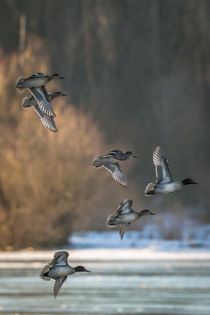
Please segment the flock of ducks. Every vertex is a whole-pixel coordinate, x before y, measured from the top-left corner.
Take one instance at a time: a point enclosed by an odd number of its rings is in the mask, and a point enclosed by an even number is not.
[[[66,96],[67,94],[60,92],[47,92],[45,88],[45,84],[46,84],[53,79],[65,79],[56,73],[49,75],[45,75],[42,73],[37,73],[32,75],[27,78],[19,77],[16,83],[16,88],[22,90],[27,88],[30,92],[32,96],[30,97],[24,97],[22,101],[22,107],[24,108],[33,107],[35,111],[38,115],[43,125],[51,131],[56,133],[57,129],[54,120],[56,116],[52,107],[51,102],[53,99],[59,96]]]
[[[25,78],[21,77],[17,79],[16,86],[19,90],[28,89],[32,95],[29,97],[24,97],[22,101],[22,107],[24,108],[33,107],[35,111],[38,115],[43,125],[51,131],[56,132],[57,130],[54,120],[56,116],[53,109],[51,102],[53,99],[59,96],[66,96],[66,94],[61,92],[55,92],[51,93],[46,91],[45,86],[47,83],[53,79],[65,79],[56,73],[51,75],[46,75],[42,73],[37,73]],[[153,151],[153,162],[155,169],[156,179],[155,183],[149,183],[146,187],[145,192],[145,196],[162,195],[174,192],[174,191],[179,190],[185,185],[196,184],[190,177],[183,180],[174,180],[170,172],[168,161],[160,145],[156,145]],[[55,279],[54,290],[54,296],[56,297],[62,285],[66,280],[68,275],[71,275],[77,272],[90,272],[82,266],[72,267],[68,264],[68,259],[69,253],[65,251],[59,251],[54,253],[54,259],[44,267],[40,275],[43,280]],[[139,157],[128,151],[124,153],[119,150],[113,150],[104,155],[98,155],[93,158],[92,165],[97,168],[103,168],[110,172],[114,180],[124,187],[128,187],[128,182],[125,175],[122,171],[119,163],[129,159],[130,157],[137,158]],[[131,223],[146,215],[156,215],[152,211],[145,209],[139,212],[132,210],[132,200],[126,199],[117,205],[118,206],[115,212],[107,218],[106,226],[111,227],[119,226],[119,233],[122,240],[127,228]]]

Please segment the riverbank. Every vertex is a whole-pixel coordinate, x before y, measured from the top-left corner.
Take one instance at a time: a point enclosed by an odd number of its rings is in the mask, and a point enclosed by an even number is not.
[[[156,251],[155,248],[149,248],[147,249],[75,249],[66,249],[69,251],[70,255],[69,259],[72,261],[114,261],[121,260],[119,261],[152,260],[195,260],[210,259],[210,250],[199,249],[188,249],[176,251]],[[55,249],[53,250],[46,250],[24,251],[4,252],[0,252],[0,262],[31,261],[31,262],[42,261],[46,261],[52,258],[54,252],[59,249]]]

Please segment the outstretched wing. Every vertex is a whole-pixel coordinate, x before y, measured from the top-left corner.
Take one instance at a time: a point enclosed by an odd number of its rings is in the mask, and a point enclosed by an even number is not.
[[[106,162],[108,163],[103,163],[102,166],[103,167],[111,173],[113,178],[114,178],[115,182],[116,181],[123,186],[126,187],[128,186],[127,180],[125,176],[121,170],[119,165],[118,163],[114,164],[110,163]]]
[[[127,224],[122,224],[121,223],[119,232],[121,240],[123,240],[123,238],[128,226]]]
[[[29,89],[31,93],[37,101],[38,105],[42,112],[43,112],[50,117],[54,117],[56,116],[54,112],[51,104],[49,101],[48,96],[46,90],[44,86],[40,86],[40,87],[33,88],[35,87],[29,88]]]
[[[119,204],[117,209],[114,214],[117,215],[125,214],[130,212],[131,211],[132,201],[132,200],[127,199],[125,200]]]
[[[54,297],[56,298],[57,295],[61,287],[67,278],[67,276],[63,277],[61,277],[56,280],[54,286]]]
[[[67,265],[68,263],[67,259],[68,260],[69,253],[66,251],[57,251],[59,252],[55,252],[54,257],[54,259],[53,260],[55,265],[58,264]]]
[[[40,118],[41,121],[43,125],[51,131],[56,132],[57,130],[55,123],[53,118],[48,116],[44,113],[41,110],[38,105],[34,105],[33,107],[36,112]]]
[[[156,183],[158,184],[162,182],[168,182],[172,180],[172,177],[169,168],[168,161],[165,155],[160,146],[161,145],[156,145],[153,152],[153,163],[155,167],[156,177]]]
[[[46,114],[45,116],[41,118],[41,121],[43,125],[51,131],[53,132],[57,132],[57,128],[53,118],[52,117],[48,117]]]

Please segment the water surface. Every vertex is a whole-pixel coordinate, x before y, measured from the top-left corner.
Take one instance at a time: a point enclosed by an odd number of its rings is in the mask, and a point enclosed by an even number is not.
[[[0,314],[96,314],[100,315],[105,314],[140,314],[173,315],[177,314],[188,315],[210,315],[210,259],[189,260],[187,259],[175,259],[129,260],[128,256],[126,261],[117,260],[113,261],[109,260],[103,261],[93,260],[83,261],[72,261],[72,266],[83,265],[92,273],[84,273],[76,274],[68,278],[61,289],[59,295],[55,300],[52,294],[54,281],[43,281],[39,276],[40,270],[46,262],[39,259],[35,261],[27,261],[0,260]]]

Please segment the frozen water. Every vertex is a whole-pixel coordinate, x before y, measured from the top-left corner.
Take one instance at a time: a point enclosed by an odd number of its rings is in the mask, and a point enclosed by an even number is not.
[[[185,226],[182,230],[181,238],[177,240],[167,240],[163,232],[162,233],[163,228],[158,225],[154,224],[147,224],[142,231],[127,231],[124,237],[123,241],[121,241],[118,231],[116,230],[101,232],[92,231],[84,232],[77,232],[72,234],[69,238],[69,243],[72,248],[141,248],[155,247],[157,250],[164,251],[169,251],[180,250],[188,248],[199,248],[210,249],[210,225],[199,225],[185,224]]]
[[[70,251],[70,259],[73,266],[80,264],[84,265],[92,273],[76,274],[68,278],[62,287],[57,298],[53,298],[53,281],[44,281],[38,276],[43,265],[52,257],[53,252],[9,253],[0,253],[0,315],[13,314],[41,315],[66,314],[83,315],[87,314],[96,315],[117,314],[132,315],[136,314],[151,315],[210,315],[210,263],[209,254],[205,257],[196,252],[192,260],[190,254],[185,254],[184,259],[180,260],[179,254],[173,254],[174,259],[168,259],[173,253],[167,251],[165,259],[156,258],[153,252],[150,260],[143,250],[131,249],[98,249],[93,250],[84,250]],[[71,260],[82,256],[82,261]]]

